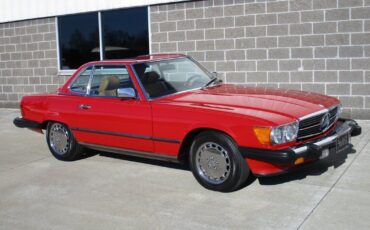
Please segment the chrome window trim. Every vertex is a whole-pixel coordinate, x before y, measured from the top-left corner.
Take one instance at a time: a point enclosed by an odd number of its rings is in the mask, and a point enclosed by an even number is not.
[[[145,56],[149,56],[149,57],[153,55],[149,54],[147,55],[141,55],[133,59],[131,59],[135,62],[130,65],[132,65],[144,63],[150,63],[164,61],[168,60],[172,60],[184,58],[188,58],[190,57],[186,55],[182,56],[167,58],[169,57],[160,58],[159,56],[159,58],[154,60],[148,59],[140,59],[140,57]]]
[[[90,95],[91,87],[92,80],[95,70],[95,65],[92,65],[92,69],[90,75],[88,84],[86,92],[86,96]]]
[[[72,92],[80,95],[86,95],[86,93],[80,93],[75,91],[71,89],[72,84],[76,81],[79,76],[81,76],[81,72],[82,73],[88,69],[90,67],[94,65],[87,65],[86,67],[79,71],[78,75],[74,78],[68,86],[67,89]],[[89,77],[90,79],[90,76]]]
[[[128,65],[120,63],[108,63],[110,64],[104,63],[100,63],[98,64],[94,64],[93,67],[92,75],[94,74],[95,70],[95,66],[121,66],[128,70]],[[103,96],[91,95],[87,94],[85,95],[89,97],[106,98],[115,98],[123,100],[121,98],[109,96]],[[130,73],[127,71],[129,78],[131,80],[132,84],[133,82]],[[141,98],[139,94],[138,94],[136,99],[134,100],[141,100]],[[138,92],[134,84],[131,85],[133,85],[133,89],[137,92]],[[92,77],[89,86],[91,89],[91,87]]]
[[[197,65],[197,66],[205,72],[207,73],[207,74],[210,78],[211,80],[213,76],[214,78],[214,74],[207,69],[207,68],[202,65],[197,61],[193,58],[189,56],[185,56]]]

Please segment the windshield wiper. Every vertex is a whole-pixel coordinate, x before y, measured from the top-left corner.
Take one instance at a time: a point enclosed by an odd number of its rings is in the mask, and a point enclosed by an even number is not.
[[[221,83],[222,81],[223,80],[216,78],[218,77],[215,77],[211,79],[208,83],[204,85],[201,89],[207,88],[209,86],[214,83]]]

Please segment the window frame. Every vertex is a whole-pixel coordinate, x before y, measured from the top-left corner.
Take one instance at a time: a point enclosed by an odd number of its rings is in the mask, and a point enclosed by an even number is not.
[[[117,63],[111,64],[113,63],[108,64],[104,63],[97,63],[99,64],[94,64],[88,65],[79,72],[78,74],[71,82],[68,86],[68,90],[75,95],[80,96],[86,97],[103,98],[118,99],[122,100],[123,99],[118,97],[106,96],[90,95],[91,86],[95,71],[95,67],[98,66],[120,66],[125,68],[128,72],[129,79],[131,80],[133,88],[136,93],[136,99],[134,100],[141,100],[141,98],[138,90],[131,75],[128,70],[129,65],[128,65],[121,63]],[[81,93],[71,90],[72,85],[83,72],[89,68],[90,67],[92,68],[89,77],[88,83],[86,87],[86,93]],[[136,76],[134,76],[136,80]]]
[[[56,41],[57,65],[57,69],[58,75],[63,76],[68,75],[68,76],[73,74],[77,69],[71,69],[65,70],[61,69],[61,54],[60,50],[59,31],[58,18],[63,16],[67,16],[68,15],[63,15],[61,16],[56,16],[55,19],[56,37]],[[104,59],[103,46],[103,37],[102,18],[101,13],[110,11],[115,10],[126,9],[130,9],[128,8],[119,8],[115,9],[98,11],[95,12],[96,13],[98,14],[98,19],[99,41],[99,45],[100,59],[95,61],[103,61]],[[151,43],[152,43],[151,38],[151,25],[150,10],[150,6],[147,6],[148,22],[148,30],[149,54],[153,53],[152,52]]]
[[[72,80],[68,86],[68,90],[72,93],[76,95],[85,96],[86,96],[89,90],[90,81],[91,81],[93,73],[95,69],[94,65],[88,65],[86,66],[78,72],[77,76]],[[86,92],[84,93],[78,92],[71,89],[72,86],[77,80],[81,75],[84,72],[91,67],[91,71],[89,75],[89,78],[88,83],[86,87]]]
[[[142,91],[144,96],[147,101],[154,101],[158,99],[178,94],[195,90],[201,89],[203,87],[199,87],[182,91],[171,94],[161,96],[153,98],[149,96],[149,94],[142,83],[138,74],[136,71],[135,66],[136,64],[145,63],[154,63],[164,61],[180,59],[188,59],[194,63],[196,65],[210,77],[211,80],[212,76],[214,77],[214,74],[211,72],[197,61],[193,58],[189,56],[184,56],[186,57],[179,57],[171,58],[160,60],[152,60],[130,64],[130,67]]]

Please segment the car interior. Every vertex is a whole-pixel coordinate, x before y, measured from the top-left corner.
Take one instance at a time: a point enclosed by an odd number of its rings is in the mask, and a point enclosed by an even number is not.
[[[152,98],[158,97],[170,94],[176,92],[175,88],[168,83],[163,77],[161,77],[159,73],[155,71],[150,69],[148,65],[147,65],[143,63],[135,65],[135,70],[140,79],[141,82],[147,92],[149,97]]]
[[[114,75],[112,75],[107,77],[106,77],[101,80],[98,90],[98,95],[101,96],[108,96],[117,97],[117,90],[120,86],[120,81],[118,77]]]

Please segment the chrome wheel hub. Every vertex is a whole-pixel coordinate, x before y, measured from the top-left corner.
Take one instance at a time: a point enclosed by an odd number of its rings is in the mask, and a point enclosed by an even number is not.
[[[204,179],[210,183],[215,184],[220,184],[224,182],[228,177],[230,175],[231,165],[230,159],[227,151],[221,146],[216,143],[212,142],[207,142],[199,147],[196,153],[196,168],[200,176]]]
[[[50,128],[49,139],[50,144],[51,148],[58,154],[61,155],[66,154],[70,146],[70,137],[68,133],[68,131],[65,127],[58,123],[54,123]]]

